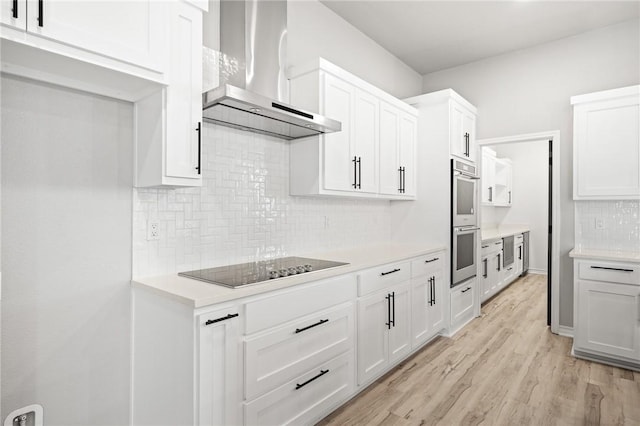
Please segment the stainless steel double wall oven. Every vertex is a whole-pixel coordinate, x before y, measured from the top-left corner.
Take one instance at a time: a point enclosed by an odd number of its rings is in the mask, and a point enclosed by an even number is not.
[[[453,287],[476,275],[477,271],[477,255],[476,251],[479,229],[477,221],[477,190],[476,186],[478,178],[476,165],[457,159],[451,159],[452,186],[451,207],[451,220],[452,228],[451,237],[452,257],[451,286]]]

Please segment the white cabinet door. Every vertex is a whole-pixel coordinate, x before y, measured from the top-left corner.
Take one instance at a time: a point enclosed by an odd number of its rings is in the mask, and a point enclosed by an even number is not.
[[[483,302],[490,298],[493,293],[494,287],[495,286],[494,281],[495,274],[492,273],[491,268],[493,256],[488,256],[483,258],[480,264],[481,269],[480,274],[480,283],[479,288],[481,292],[481,301]]]
[[[493,204],[495,201],[495,184],[496,162],[496,158],[492,155],[488,153],[483,148],[482,153],[481,190],[482,197],[481,202],[484,204]]]
[[[11,0],[0,0],[0,24],[6,25],[12,27],[23,30],[26,30],[26,22],[27,16],[26,1],[24,0],[15,1]]]
[[[411,312],[409,283],[405,283],[393,287],[389,290],[392,296],[392,327],[388,330],[389,336],[388,348],[389,350],[389,362],[393,364],[411,351],[411,333],[410,329],[411,325]]]
[[[476,129],[476,119],[475,115],[466,109],[464,109],[462,119],[462,129],[463,139],[467,138],[466,139],[467,158],[472,161],[476,161],[475,127]]]
[[[400,162],[399,154],[400,117],[401,111],[385,102],[381,102],[380,110],[380,192],[384,194],[397,195],[400,193],[401,183]]]
[[[416,192],[416,180],[415,161],[417,130],[417,121],[415,117],[385,102],[381,102],[380,109],[380,135],[379,139],[380,185],[380,193],[390,195],[414,197]]]
[[[576,348],[583,350],[640,361],[640,286],[629,285],[592,281],[585,281],[577,280],[578,302],[576,319],[577,323],[575,339]]]
[[[516,272],[516,276],[520,276],[522,274],[523,270],[523,261],[524,249],[523,244],[519,244],[515,246],[515,256]]]
[[[416,180],[417,176],[416,171],[417,118],[403,112],[400,119],[399,152],[399,166],[403,168],[402,185],[402,195],[409,196],[416,196]]]
[[[463,126],[464,111],[462,107],[452,100],[450,103],[450,136],[449,134],[450,142],[450,154],[467,159],[466,150],[466,138],[464,137]]]
[[[444,271],[440,270],[433,276],[433,298],[432,302],[428,307],[428,317],[430,332],[431,335],[433,335],[441,330],[445,327],[445,291],[446,283],[444,277]]]
[[[201,145],[203,134],[202,123],[202,53],[200,41],[202,37],[202,17],[201,10],[185,2],[179,1],[171,3],[171,13],[170,28],[171,42],[170,46],[171,64],[168,74],[168,86],[161,90],[135,103],[134,107],[136,143],[135,155],[136,173],[135,187],[187,186],[202,186],[202,169]]]
[[[386,291],[377,293],[367,297],[361,298],[358,302],[358,309],[357,334],[358,348],[357,353],[358,383],[362,384],[367,382],[376,376],[385,369],[388,364],[388,331],[390,328],[390,314],[389,295]]]
[[[444,262],[442,260],[432,265],[424,263],[425,259],[420,259],[412,263],[412,272],[414,276],[411,281],[411,311],[412,325],[411,329],[412,345],[414,349],[432,337],[445,327],[445,286],[443,266]],[[439,261],[438,257],[425,260],[428,262]],[[444,253],[437,254],[444,259]],[[422,275],[415,276],[418,273]]]
[[[574,199],[640,199],[640,118],[639,95],[635,95],[612,100],[606,100],[576,105],[574,111]]]
[[[324,190],[354,191],[357,183],[357,168],[356,159],[351,146],[353,135],[351,125],[354,119],[355,88],[350,84],[329,74],[323,73],[323,114],[342,123],[342,131],[323,135]]]
[[[166,90],[167,115],[166,156],[166,175],[170,177],[201,180],[202,104],[202,50],[201,46],[202,34],[202,14],[200,10],[186,3],[176,2],[172,5],[176,10],[172,13],[171,34],[171,57],[169,73],[169,84]]]
[[[494,160],[495,168],[495,174],[493,178],[494,186],[494,190],[492,196],[493,200],[492,205],[507,207],[511,205],[512,195],[512,164],[510,159],[506,158],[498,158]]]
[[[108,57],[156,71],[162,72],[166,64],[165,55],[166,49],[165,44],[170,2],[151,0],[113,2],[114,1],[101,1],[27,0],[27,14],[26,30],[38,35]]]
[[[450,301],[451,331],[456,331],[474,317],[474,309],[475,291],[476,283],[472,278],[471,280],[458,285],[450,290]]]
[[[471,128],[475,126],[475,119],[469,111],[457,102],[452,100],[450,103],[450,151],[451,155],[457,156],[471,161],[475,160],[475,153],[471,153],[475,148],[471,146]]]
[[[202,426],[225,425],[238,425],[242,423],[241,367],[240,332],[237,308],[230,308],[201,315],[197,318],[199,335],[198,340],[199,344],[197,377],[198,391],[197,425]]]
[[[417,347],[430,338],[429,315],[428,309],[431,302],[432,288],[431,276],[423,276],[411,279],[411,307],[412,323],[411,332],[413,349]]]
[[[379,131],[379,100],[374,96],[359,89],[356,90],[354,124],[353,151],[357,158],[356,162],[358,179],[356,188],[358,192],[378,193],[377,155]]]

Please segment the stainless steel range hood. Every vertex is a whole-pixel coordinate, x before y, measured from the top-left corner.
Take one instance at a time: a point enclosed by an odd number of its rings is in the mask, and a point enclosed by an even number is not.
[[[203,94],[203,119],[209,122],[290,140],[325,133],[341,131],[341,122],[288,105],[288,84],[285,74],[287,42],[287,0],[222,0],[220,4],[220,45],[219,76],[220,86]]]

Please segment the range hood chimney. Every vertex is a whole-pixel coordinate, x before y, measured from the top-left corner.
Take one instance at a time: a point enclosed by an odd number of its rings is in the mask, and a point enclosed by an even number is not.
[[[288,82],[285,75],[287,44],[287,0],[221,0],[220,5],[220,23],[221,27],[220,42],[219,76],[220,86],[203,94],[203,117],[205,121],[289,140],[341,130],[341,123],[308,111],[301,110],[288,104]]]

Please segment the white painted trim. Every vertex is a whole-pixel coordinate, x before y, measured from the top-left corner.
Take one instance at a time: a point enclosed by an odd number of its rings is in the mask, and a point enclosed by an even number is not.
[[[544,141],[551,140],[553,149],[552,180],[553,204],[556,208],[552,209],[552,227],[555,231],[552,235],[552,242],[551,253],[552,259],[551,282],[552,299],[551,308],[551,331],[556,334],[559,334],[560,325],[559,322],[559,293],[560,233],[561,214],[560,207],[560,150],[561,142],[559,129],[549,131],[486,139],[477,140],[477,158],[480,158],[481,150],[482,146],[504,144],[508,143]]]
[[[571,96],[570,101],[572,105],[603,100],[610,100],[616,98],[634,96],[638,96],[640,93],[640,85],[636,85],[625,87],[602,91],[580,95]]]
[[[528,271],[528,273],[538,275],[547,275],[547,270],[545,270],[529,268]]]
[[[573,338],[574,336],[574,332],[573,327],[564,326],[560,325],[558,329],[558,334],[562,336]]]
[[[134,390],[135,382],[134,384],[135,339],[135,299],[136,293],[132,284],[130,287],[130,322],[131,320],[130,329],[130,342],[129,377],[129,393],[130,391],[129,400],[129,425],[133,425],[134,415]]]

